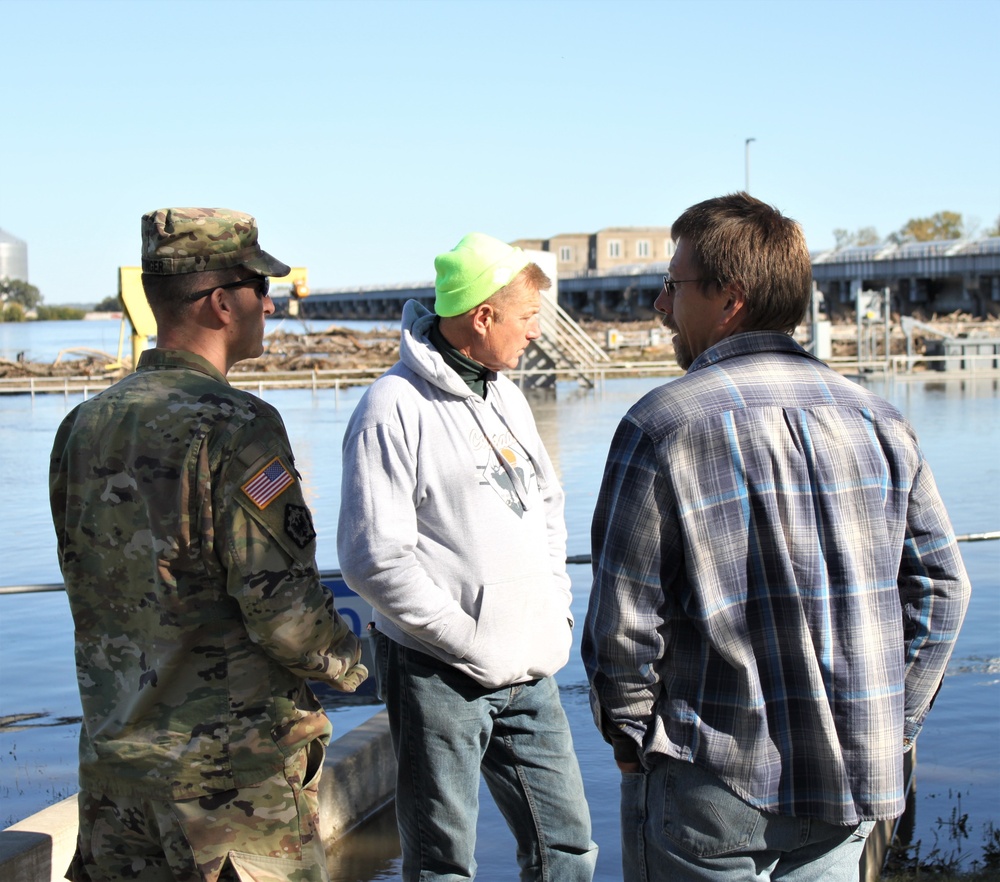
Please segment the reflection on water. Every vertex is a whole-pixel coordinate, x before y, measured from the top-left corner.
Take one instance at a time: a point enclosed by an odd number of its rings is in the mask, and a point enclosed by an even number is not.
[[[362,880],[379,880],[398,879],[401,868],[400,847],[394,805],[390,804],[333,848],[330,863],[331,882],[358,882]]]

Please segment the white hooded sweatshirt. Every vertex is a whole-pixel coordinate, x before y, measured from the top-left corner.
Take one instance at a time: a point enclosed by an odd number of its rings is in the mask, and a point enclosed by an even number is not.
[[[404,305],[399,362],[368,389],[350,419],[343,445],[343,473],[338,545],[340,567],[347,585],[373,605],[375,626],[394,641],[448,663],[486,687],[494,689],[554,674],[567,661],[571,642],[570,581],[565,569],[566,539],[564,497],[524,395],[502,374],[488,382],[485,400],[472,391],[429,342],[427,334],[436,317],[414,300]]]

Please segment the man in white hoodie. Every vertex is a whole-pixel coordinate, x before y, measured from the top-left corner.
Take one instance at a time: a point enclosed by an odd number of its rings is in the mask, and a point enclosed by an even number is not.
[[[566,541],[562,492],[524,396],[500,371],[514,367],[530,342],[539,337],[540,292],[552,283],[522,250],[474,232],[436,260],[435,313],[410,300],[404,307],[399,362],[369,388],[352,416],[344,439],[342,496],[338,535],[339,563],[348,586],[374,605],[375,664],[381,693],[386,700],[398,766],[396,808],[403,855],[403,880],[465,880],[476,876],[474,855],[480,772],[515,836],[522,880],[570,882],[592,879],[597,853],[577,760],[553,674],[566,663],[571,644],[570,581],[565,569]]]

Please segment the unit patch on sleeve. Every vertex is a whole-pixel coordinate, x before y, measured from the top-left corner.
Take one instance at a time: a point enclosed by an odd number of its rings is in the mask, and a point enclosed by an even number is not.
[[[286,507],[285,514],[285,532],[302,550],[309,545],[316,537],[310,513],[307,507],[289,503]]]
[[[263,510],[279,495],[288,487],[294,483],[294,477],[284,466],[279,457],[275,457],[240,488],[259,510]]]

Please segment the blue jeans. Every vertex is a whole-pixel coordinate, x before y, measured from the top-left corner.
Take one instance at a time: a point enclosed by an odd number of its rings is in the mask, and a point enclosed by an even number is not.
[[[543,882],[590,882],[595,869],[597,848],[592,840],[589,811],[568,725],[554,679],[546,678],[496,690],[485,689],[466,675],[425,654],[403,647],[378,632],[374,633],[374,660],[380,687],[386,701],[397,764],[396,811],[403,856],[402,878],[407,882],[456,882],[474,879],[477,865],[474,857],[480,772],[514,836],[521,880]]]
[[[874,822],[866,821],[854,827],[838,826],[821,821],[762,812],[737,797],[717,776],[691,763],[659,756],[651,770],[621,776],[621,815],[623,876],[626,882],[738,882],[745,880],[782,880],[786,882],[857,882],[861,855]]]

